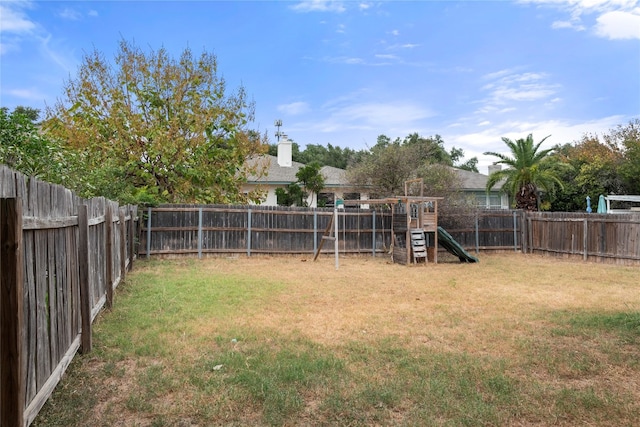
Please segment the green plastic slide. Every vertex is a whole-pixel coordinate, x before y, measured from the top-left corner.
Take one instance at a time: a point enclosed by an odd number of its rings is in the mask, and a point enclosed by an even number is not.
[[[473,256],[466,251],[464,249],[458,242],[454,240],[452,236],[444,229],[438,225],[438,244],[444,248],[449,252],[454,255],[458,257],[461,262],[465,262],[474,263],[479,262],[478,258]]]

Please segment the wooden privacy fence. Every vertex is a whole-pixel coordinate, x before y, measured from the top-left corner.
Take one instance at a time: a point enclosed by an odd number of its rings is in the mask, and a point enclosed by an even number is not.
[[[181,255],[196,254],[200,257],[207,254],[287,254],[314,253],[330,220],[334,213],[332,209],[322,208],[271,207],[215,205],[170,205],[145,209],[141,227],[139,255]],[[347,208],[338,210],[339,246],[340,253],[369,253],[373,255],[387,251],[390,245],[391,233],[391,210],[364,210]],[[333,245],[322,252],[333,252]]]
[[[525,212],[516,210],[481,210],[471,214],[463,215],[456,214],[442,215],[439,222],[441,226],[447,230],[457,242],[467,250],[474,250],[477,254],[481,251],[500,251],[509,250],[527,252],[523,246],[527,230],[523,227]]]
[[[640,264],[640,213],[620,214],[556,213],[545,213],[535,212],[527,214],[527,246],[530,252],[545,253],[570,257],[579,257],[586,261],[591,260],[601,262],[624,264]]]
[[[134,255],[134,242],[137,208],[98,198],[85,201],[63,187],[28,178],[0,164],[0,239],[1,243],[0,266],[0,426],[7,427],[30,425],[58,383],[77,351],[91,351],[91,325],[102,307],[111,305],[113,292],[133,263]]]
[[[602,214],[551,212],[528,212],[512,210],[488,210],[465,216],[454,216],[444,217],[441,221],[451,234],[465,249],[478,251],[497,250],[513,250],[525,253],[540,253],[566,257],[579,258],[590,261],[626,264],[640,264],[640,213],[620,214]]]
[[[207,254],[295,254],[314,253],[334,210],[329,209],[212,205],[168,205],[145,209],[140,238],[140,255],[197,255],[201,257]],[[511,250],[526,253],[543,253],[571,257],[580,257],[584,260],[630,264],[640,264],[640,214],[598,214],[553,212],[549,213],[527,212],[516,210],[482,210],[466,215],[441,215],[438,222],[467,250],[478,252]],[[343,209],[338,214],[340,253],[378,254],[386,252],[390,248],[391,228],[391,210]],[[332,245],[328,245],[324,253],[333,251]]]

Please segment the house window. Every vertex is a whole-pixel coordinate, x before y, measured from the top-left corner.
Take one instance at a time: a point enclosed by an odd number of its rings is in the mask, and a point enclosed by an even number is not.
[[[320,207],[334,207],[335,201],[334,193],[330,193],[322,192],[318,194],[317,201],[317,206]]]
[[[502,196],[498,193],[491,193],[487,194],[486,192],[477,192],[474,194],[476,201],[476,205],[481,208],[486,209],[502,209]]]
[[[502,208],[501,201],[501,196],[498,194],[490,194],[488,195],[489,203],[489,209],[498,209]]]

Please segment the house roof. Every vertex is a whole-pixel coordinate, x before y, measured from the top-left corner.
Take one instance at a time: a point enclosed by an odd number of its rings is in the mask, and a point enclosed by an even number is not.
[[[300,168],[304,167],[304,164],[293,161],[291,167],[282,167],[278,165],[277,157],[269,155],[255,156],[247,161],[253,165],[258,164],[258,166],[266,166],[266,173],[261,177],[257,177],[253,175],[248,176],[247,183],[271,184],[287,184],[298,181],[296,175]],[[325,187],[345,186],[349,186],[346,176],[345,170],[329,166],[324,166],[320,169],[320,173],[325,177]]]
[[[262,184],[283,185],[299,181],[296,175],[300,168],[306,165],[293,161],[291,167],[282,167],[278,165],[277,157],[269,155],[261,155],[249,159],[248,162],[253,165],[266,166],[266,174],[260,177],[253,175],[248,176],[247,183]],[[450,167],[460,178],[462,182],[462,189],[469,191],[485,191],[488,175],[464,170],[453,167]],[[323,166],[320,170],[321,174],[325,177],[325,187],[349,187],[350,185],[347,179],[345,170],[329,166]],[[501,188],[501,182],[492,188],[497,191]]]
[[[469,171],[453,167],[450,168],[454,170],[462,182],[462,189],[472,191],[486,191],[486,186],[489,176],[479,173]],[[491,189],[495,191],[499,191],[503,182],[499,182]]]

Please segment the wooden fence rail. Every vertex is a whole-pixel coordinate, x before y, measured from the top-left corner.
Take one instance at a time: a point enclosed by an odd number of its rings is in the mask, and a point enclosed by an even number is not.
[[[207,254],[310,254],[315,252],[322,233],[334,211],[325,209],[242,206],[227,206],[170,205],[146,209],[140,235],[140,255],[197,255],[201,257]],[[570,257],[580,257],[585,260],[631,264],[640,264],[640,214],[537,213],[514,210],[485,210],[466,215],[440,216],[439,223],[466,249],[474,252],[511,250],[526,253],[542,253]],[[391,213],[387,210],[344,209],[338,213],[340,253],[382,254],[390,248]],[[332,252],[334,248],[327,248],[323,252]]]
[[[77,351],[91,351],[91,325],[103,306],[111,303],[113,290],[123,279],[126,271],[132,267],[137,209],[100,198],[88,200],[81,199],[65,188],[31,179],[0,164],[0,240],[2,244],[0,276],[0,332],[0,425],[4,427],[21,427],[30,425],[58,383]]]
[[[139,256],[164,255],[181,255],[232,254],[289,254],[314,253],[318,247],[322,235],[334,213],[332,209],[213,205],[198,206],[194,205],[172,206],[149,208],[143,213],[144,219],[141,223]],[[388,251],[391,239],[391,212],[387,210],[382,211],[351,209],[339,209],[338,217],[339,235],[339,249],[341,253],[368,253],[374,255]],[[324,252],[333,252],[334,248],[327,248]]]

